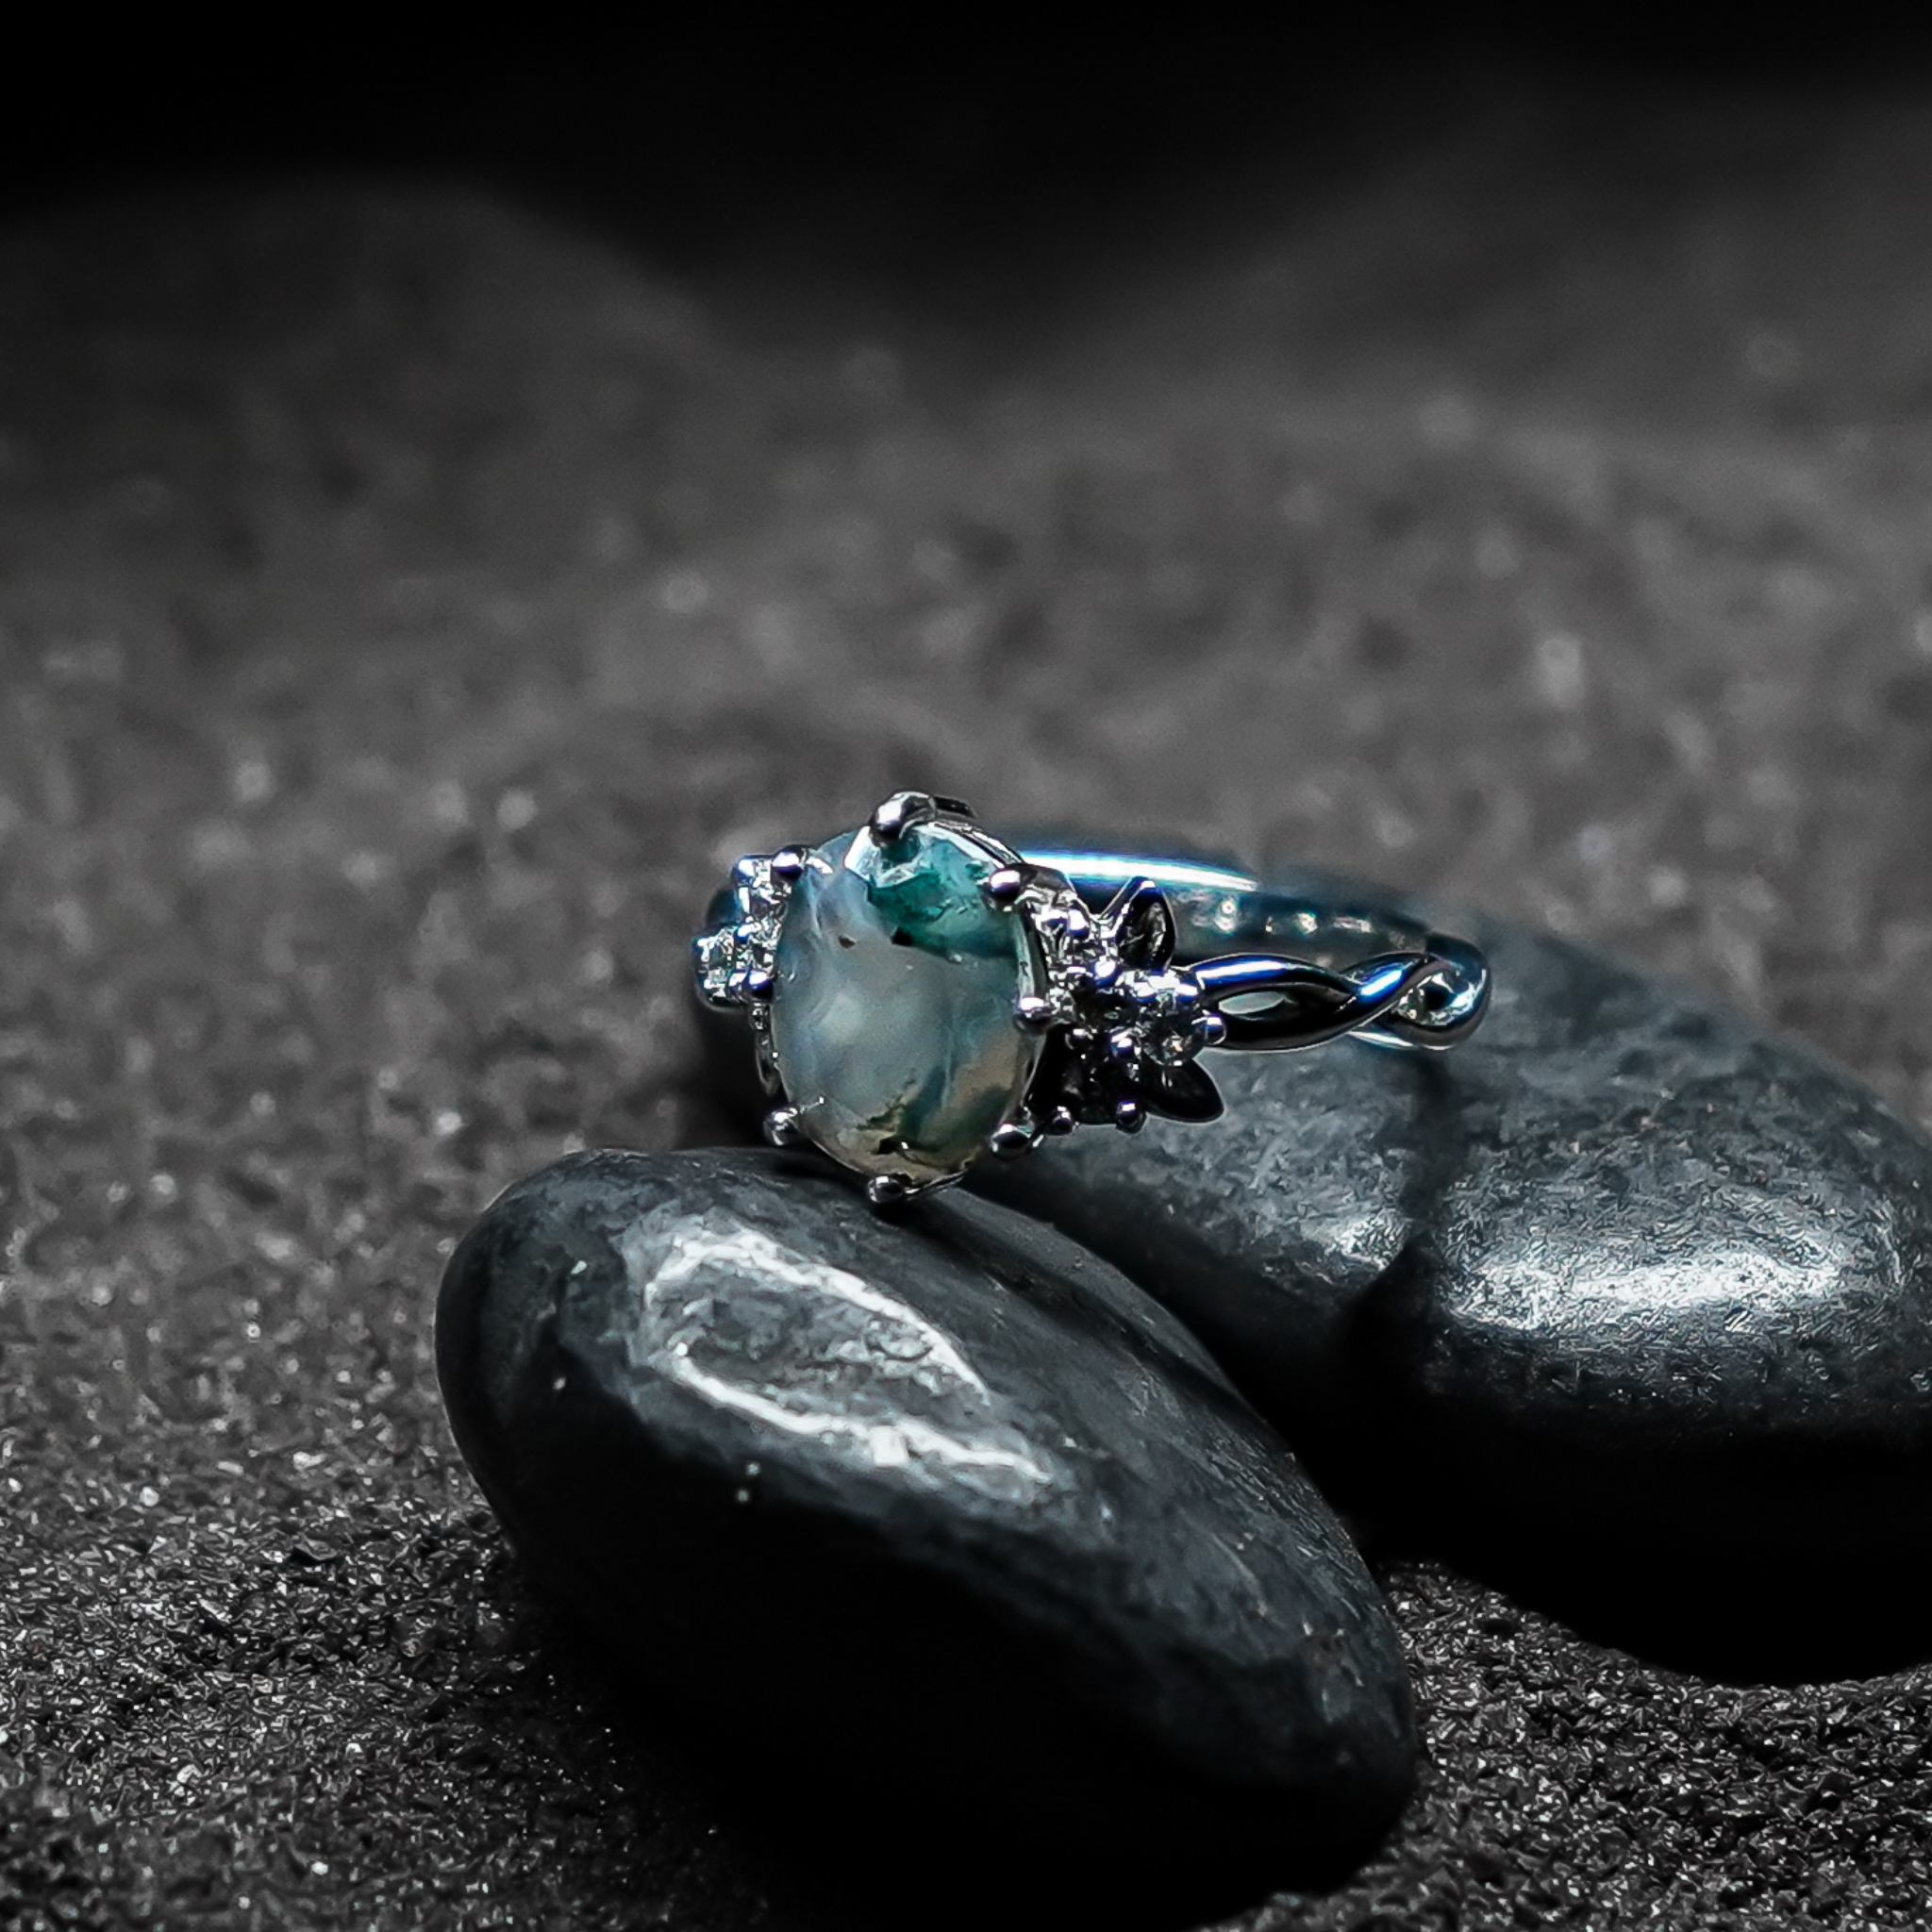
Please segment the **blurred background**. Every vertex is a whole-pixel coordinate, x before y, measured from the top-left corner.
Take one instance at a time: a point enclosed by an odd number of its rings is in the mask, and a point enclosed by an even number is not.
[[[900,785],[967,796],[990,820],[1156,834],[1422,887],[1616,947],[1798,1032],[1932,1122],[1932,100],[1922,49],[1901,40],[1667,48],[1465,27],[1042,51],[1025,27],[961,18],[941,48],[772,29],[617,45],[563,27],[438,71],[326,22],[292,50],[154,42],[17,68],[0,198],[0,1871],[23,1922],[357,1923],[791,1924],[723,1811],[607,1715],[599,1680],[527,1597],[444,1434],[428,1361],[430,1295],[451,1241],[498,1188],[573,1145],[667,1146],[728,1132],[696,1064],[683,941],[732,856],[848,823]],[[1662,1923],[1885,1923],[1923,1901],[1921,1678],[1823,1693],[1724,1691],[1610,1657],[1428,1565],[1385,1569],[1413,1650],[1435,1763],[1409,1832],[1355,1891],[1270,1924],[1479,1922],[1619,1897]],[[1874,1780],[1824,1840],[1780,1833],[1837,1724]]]

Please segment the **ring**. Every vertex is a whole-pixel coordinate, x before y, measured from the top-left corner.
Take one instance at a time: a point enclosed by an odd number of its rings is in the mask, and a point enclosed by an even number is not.
[[[700,996],[749,1019],[764,1089],[774,1098],[765,1133],[778,1146],[810,1145],[864,1179],[869,1199],[883,1208],[957,1182],[981,1155],[1013,1158],[1082,1124],[1137,1130],[1150,1114],[1205,1123],[1222,1113],[1222,1097],[1198,1058],[1205,1049],[1282,1051],[1350,1035],[1376,1044],[1441,1051],[1469,1038],[1490,1000],[1490,968],[1477,947],[1389,912],[1327,907],[1265,889],[1251,876],[1215,866],[1058,848],[1019,852],[987,833],[960,801],[903,791],[879,805],[865,825],[817,845],[741,858],[693,949]],[[1291,943],[1286,952],[1212,951],[1213,947]]]

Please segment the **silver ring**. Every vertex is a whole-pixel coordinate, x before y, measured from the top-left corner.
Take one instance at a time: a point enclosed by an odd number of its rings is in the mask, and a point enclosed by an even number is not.
[[[709,927],[692,942],[699,992],[710,1006],[741,1010],[751,1024],[760,1077],[775,1102],[764,1125],[775,1145],[812,1146],[863,1178],[874,1205],[890,1206],[957,1182],[982,1154],[1011,1158],[1082,1124],[1137,1130],[1150,1114],[1205,1123],[1222,1113],[1222,1098],[1199,1057],[1207,1049],[1283,1051],[1351,1035],[1375,1044],[1441,1051],[1465,1041],[1480,1023],[1490,996],[1490,968],[1477,947],[1386,911],[1324,906],[1271,891],[1247,874],[1215,866],[1060,848],[1019,852],[986,832],[961,802],[907,791],[884,801],[864,825],[820,845],[741,858]],[[1215,945],[1291,944],[1293,952],[1231,950],[1196,958]]]

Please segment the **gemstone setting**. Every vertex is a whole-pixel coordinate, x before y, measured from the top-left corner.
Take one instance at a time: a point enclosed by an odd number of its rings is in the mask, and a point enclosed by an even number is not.
[[[1012,1158],[1083,1124],[1136,1130],[1150,1113],[1203,1122],[1220,1113],[1220,1095],[1196,1058],[1228,1030],[1192,970],[1174,963],[1176,924],[1160,887],[1135,876],[1096,913],[1062,872],[1024,858],[981,828],[968,806],[926,793],[902,791],[876,807],[864,826],[808,851],[799,845],[741,858],[692,954],[698,992],[710,1007],[741,1012],[751,1027],[761,1082],[777,1103],[765,1115],[766,1137],[781,1147],[812,1146],[864,1179],[868,1199],[883,1209],[958,1181],[982,1154]]]
[[[1014,1016],[1020,1001],[1040,993],[1044,973],[1030,923],[987,894],[987,884],[1013,857],[960,820],[935,816],[879,836],[871,826],[841,835],[808,854],[787,896],[771,950],[770,1051],[795,1131],[850,1170],[920,1188],[957,1177],[1022,1108],[1042,1045]]]

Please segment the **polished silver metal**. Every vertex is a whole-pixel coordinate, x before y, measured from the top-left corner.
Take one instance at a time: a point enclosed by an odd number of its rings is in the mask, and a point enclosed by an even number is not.
[[[867,822],[874,840],[894,843],[912,825],[936,822],[969,836],[996,865],[981,889],[988,904],[1027,923],[1039,989],[1015,1000],[1013,1022],[1043,1041],[1017,1116],[995,1128],[982,1151],[1009,1159],[1079,1125],[1105,1124],[1134,1133],[1152,1116],[1208,1123],[1223,1112],[1222,1097],[1199,1058],[1206,1051],[1287,1051],[1351,1035],[1369,1043],[1435,1052],[1459,1045],[1480,1025],[1491,993],[1490,967],[1478,947],[1390,910],[1336,906],[1273,890],[1241,871],[1190,861],[1046,845],[1023,854],[989,835],[960,801],[904,791],[880,803]],[[712,1006],[741,1010],[753,1028],[760,1077],[776,1103],[765,1120],[768,1138],[782,1147],[810,1143],[797,1108],[788,1103],[769,1039],[779,933],[791,888],[807,869],[805,848],[739,859],[712,926],[694,941],[700,992]],[[964,1169],[932,1180],[893,1174],[871,1175],[866,1193],[875,1206],[891,1207],[962,1178]]]
[[[873,836],[883,843],[893,842],[913,825],[945,818],[972,821],[976,814],[961,801],[907,790],[893,794],[873,810],[868,823]]]

